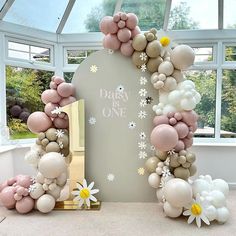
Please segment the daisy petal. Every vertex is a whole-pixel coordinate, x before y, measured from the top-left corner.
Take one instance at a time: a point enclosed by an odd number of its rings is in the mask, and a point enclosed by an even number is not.
[[[73,201],[79,201],[81,199],[80,196],[78,196],[74,198]]]
[[[82,199],[80,199],[79,202],[79,207],[80,207],[84,204],[84,200]]]
[[[203,214],[202,213],[201,218],[207,225],[210,225],[210,223],[207,217]]]
[[[90,199],[88,197],[86,200],[86,204],[89,208],[90,206]]]
[[[91,182],[88,187],[89,191],[90,190],[93,188],[94,184],[94,182]]]
[[[189,224],[191,224],[195,218],[195,216],[191,215],[190,215],[187,222]]]
[[[187,210],[183,212],[183,215],[186,216],[191,215],[191,214],[190,210]]]
[[[196,217],[196,222],[199,229],[201,226],[201,218],[200,217]]]
[[[99,189],[94,189],[90,191],[90,194],[95,194],[99,192]]]
[[[87,182],[85,178],[83,181],[83,188],[87,188]]]
[[[90,200],[94,201],[92,202],[97,202],[97,201],[96,197],[95,197],[91,195],[89,198],[90,198]]]
[[[78,189],[81,190],[83,189],[83,186],[80,184],[78,183],[76,184]]]
[[[71,194],[74,195],[79,195],[79,191],[72,191]]]

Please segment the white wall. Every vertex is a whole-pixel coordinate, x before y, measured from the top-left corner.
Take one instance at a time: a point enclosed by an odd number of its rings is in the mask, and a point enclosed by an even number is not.
[[[198,168],[198,172],[197,175],[204,174],[210,174],[214,178],[221,178],[225,180],[229,183],[231,188],[236,188],[236,146],[232,147],[216,146],[192,146],[192,151],[196,154],[197,158],[196,164]],[[35,170],[24,161],[24,157],[25,153],[30,149],[28,148],[17,148],[17,149],[0,153],[0,183],[7,179],[12,177],[18,174],[25,174],[34,175]]]

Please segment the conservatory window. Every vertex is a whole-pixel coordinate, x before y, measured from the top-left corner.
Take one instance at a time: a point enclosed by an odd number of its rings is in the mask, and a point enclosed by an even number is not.
[[[67,49],[66,52],[66,56],[67,60],[66,64],[81,64],[82,61],[92,53],[96,51],[97,50],[81,50],[71,49]]]
[[[213,47],[193,47],[193,49],[195,53],[195,63],[203,63],[215,61],[213,59]]]
[[[236,6],[236,1],[234,0],[224,0],[224,28],[229,29],[235,29],[236,27],[236,16],[235,12]]]
[[[225,61],[232,61],[236,62],[236,45],[232,46],[234,45],[230,46],[226,45],[225,48],[225,52],[224,50],[225,54]]]

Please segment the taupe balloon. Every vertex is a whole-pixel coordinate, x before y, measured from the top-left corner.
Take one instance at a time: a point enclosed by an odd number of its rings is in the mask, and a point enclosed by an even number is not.
[[[59,186],[55,186],[57,187],[53,190],[48,190],[47,193],[48,194],[52,195],[55,199],[56,200],[60,197],[61,189]]]
[[[196,157],[194,153],[192,153],[188,152],[186,156],[187,161],[191,163],[193,163],[196,159]]]
[[[197,167],[195,165],[191,165],[190,169],[189,167],[190,175],[191,176],[195,175],[197,171]]]
[[[178,161],[178,155],[179,154],[170,156],[170,166],[175,168],[180,166],[180,163]]]
[[[69,145],[69,140],[68,136],[64,134],[62,137],[57,138],[57,143],[61,142],[63,144],[63,148],[67,148]]]
[[[155,171],[157,167],[157,165],[160,161],[160,159],[155,156],[152,156],[154,157],[150,157],[146,162],[145,165],[145,169],[150,173],[155,172]]]
[[[147,60],[148,62],[148,57],[144,60],[142,60],[140,56],[142,52],[135,51],[132,56],[132,60],[134,65],[139,66],[140,66],[144,64],[146,64]]]
[[[38,139],[41,140],[43,140],[45,137],[45,133],[44,132],[40,132],[38,135]]]
[[[46,151],[47,153],[52,152],[60,152],[61,149],[60,148],[57,142],[50,142],[46,147]]]
[[[55,128],[51,128],[47,130],[45,134],[46,134],[46,136],[49,141],[55,141],[57,138],[56,133],[56,129]]]
[[[160,57],[156,57],[158,58],[150,58],[147,63],[147,67],[148,71],[152,73],[158,71],[159,64],[160,65],[163,61],[164,60]]]
[[[177,158],[179,163],[182,164],[184,164],[186,161],[186,157],[184,156],[178,156],[178,158]]]
[[[69,154],[69,148],[64,148],[60,150],[60,153],[64,155],[66,158]],[[66,160],[65,160],[66,162],[68,161]]]
[[[182,167],[178,167],[174,169],[174,175],[176,178],[180,178],[186,180],[190,177],[190,173],[188,169]]]
[[[45,146],[49,143],[49,140],[46,138],[44,138],[41,142],[42,145]]]
[[[185,168],[190,168],[191,164],[192,163],[186,162],[185,163],[181,165]]]
[[[158,72],[167,75],[165,76],[170,76],[173,72],[174,71],[174,67],[172,63],[168,61],[163,61],[160,65],[158,69]]]
[[[61,187],[65,185],[67,181],[67,173],[65,172],[63,172],[56,180],[57,185],[61,186]]]
[[[132,43],[132,47],[137,51],[142,51],[146,48],[147,42],[146,37],[144,35],[140,34],[139,34],[135,36]]]
[[[167,152],[165,152],[157,150],[156,152],[156,156],[162,161],[165,161],[167,157]]]
[[[159,41],[155,40],[153,41],[148,43],[147,47],[146,48],[146,52],[148,56],[152,58],[156,58],[156,57],[160,56],[161,52],[161,49],[162,47]]]

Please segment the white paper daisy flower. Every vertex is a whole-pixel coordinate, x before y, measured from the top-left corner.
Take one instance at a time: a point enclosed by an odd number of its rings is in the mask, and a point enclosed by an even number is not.
[[[62,111],[62,107],[55,107],[55,109],[51,111],[51,114],[60,114],[64,111]]]
[[[147,157],[147,153],[143,151],[140,151],[139,154],[139,158],[141,159],[145,159]]]
[[[142,77],[144,76],[140,77],[140,85],[144,85],[148,82],[147,81],[146,77]]]
[[[147,114],[146,111],[139,111],[138,116],[141,120],[142,119],[146,118]]]
[[[107,180],[111,182],[114,181],[115,177],[115,175],[111,173],[107,175]]]
[[[145,72],[147,68],[146,65],[147,64],[143,64],[140,69],[141,69],[142,72]]]
[[[147,59],[147,54],[144,52],[142,52],[139,57],[140,57],[141,60],[144,61]]]
[[[147,93],[147,90],[145,89],[140,89],[139,92],[140,97],[145,97]]]
[[[198,193],[196,199],[196,201],[194,198],[192,203],[188,208],[187,206],[187,210],[183,212],[183,215],[188,216],[189,216],[187,223],[190,224],[196,219],[196,223],[199,228],[201,227],[201,220],[205,222],[208,225],[210,225],[210,223],[204,212],[205,210],[203,205],[200,199],[200,195]]]
[[[141,140],[145,140],[146,138],[146,134],[143,132],[141,132],[140,135],[139,135]]]
[[[146,149],[146,145],[147,146],[145,142],[143,141],[142,141],[138,143],[138,146],[141,150]]]
[[[95,65],[91,65],[90,70],[92,73],[96,73],[98,69],[99,68]]]
[[[59,138],[63,137],[64,133],[64,131],[60,129],[59,129],[55,131],[56,136]]]
[[[123,85],[119,85],[116,89],[117,92],[123,93],[124,91],[124,86]]]
[[[141,99],[139,104],[140,104],[141,107],[145,107],[147,104],[145,99]]]
[[[144,175],[145,173],[145,169],[143,167],[139,167],[141,168],[138,168],[138,174],[140,175]]]
[[[95,125],[96,121],[96,118],[94,117],[90,117],[88,121],[90,125]]]
[[[136,123],[132,121],[130,123],[129,121],[128,128],[130,129],[134,129],[136,127]]]
[[[99,192],[99,189],[92,189],[94,185],[94,182],[91,182],[88,187],[87,184],[87,182],[84,178],[83,183],[83,185],[77,183],[78,191],[72,191],[72,194],[75,195],[75,199],[74,197],[73,201],[77,201],[79,202],[79,206],[80,208],[83,204],[89,207],[90,207],[90,201],[97,202],[97,199],[92,195]]]

